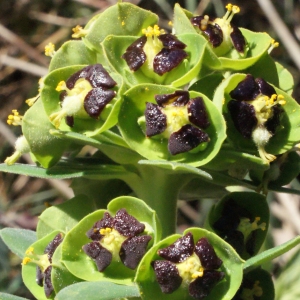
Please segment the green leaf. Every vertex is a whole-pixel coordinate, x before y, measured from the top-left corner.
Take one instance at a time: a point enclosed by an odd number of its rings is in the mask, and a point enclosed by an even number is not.
[[[269,225],[269,221],[270,215],[268,204],[265,196],[254,192],[234,192],[229,194],[224,197],[212,207],[206,220],[205,227],[206,228],[222,237],[226,241],[226,236],[231,232],[221,232],[215,229],[214,226],[215,222],[219,220],[222,217],[227,217],[227,221],[229,216],[228,207],[228,200],[230,204],[236,206],[231,210],[242,214],[238,216],[240,221],[243,218],[249,218],[252,223],[258,216],[260,219],[258,225],[265,223],[265,230],[260,230],[262,229],[255,230],[254,238],[252,239],[250,234],[249,237],[251,240],[251,253],[247,252],[246,242],[244,242],[242,249],[236,249],[237,253],[244,259],[247,259],[257,253],[263,244],[266,237]],[[238,230],[235,228],[231,228],[234,230]],[[230,226],[229,223],[225,225]],[[236,227],[239,225],[236,223]]]
[[[37,238],[35,232],[30,230],[23,229],[9,228],[4,228],[0,230],[0,235],[5,244],[6,244],[11,251],[21,258],[24,258],[25,252],[30,245],[35,242]]]
[[[95,223],[103,218],[105,212],[107,211],[114,216],[117,210],[124,208],[137,219],[146,225],[145,233],[152,236],[151,244],[161,238],[161,228],[155,212],[141,200],[131,197],[123,197],[119,197],[111,201],[108,206],[108,210],[102,209],[96,211],[83,218],[72,230],[68,232],[62,244],[62,261],[63,263],[73,275],[87,281],[103,281],[112,282],[120,284],[133,285],[132,281],[136,271],[125,267],[121,261],[112,261],[110,265],[102,272],[99,272],[93,260],[88,257],[82,249],[83,246],[92,241],[86,236],[86,232],[91,229]]]
[[[210,300],[220,299],[227,300],[231,300],[240,286],[242,279],[242,268],[243,262],[231,246],[225,242],[215,234],[204,229],[198,228],[189,228],[183,233],[191,232],[193,235],[195,243],[202,237],[206,237],[211,245],[212,245],[218,257],[222,259],[223,263],[220,269],[225,273],[225,278],[216,285],[205,299]],[[165,299],[163,300],[172,299],[183,299],[190,300],[194,299],[188,293],[188,287],[185,285],[181,285],[177,290],[170,294],[163,294],[156,280],[156,275],[151,265],[151,261],[163,259],[157,254],[158,250],[166,247],[173,243],[182,236],[178,234],[174,234],[164,239],[152,247],[146,254],[142,260],[137,271],[135,281],[140,287],[142,299]]]
[[[88,167],[86,166],[74,165],[65,161],[61,161],[60,163],[48,170],[48,169],[41,168],[34,165],[20,164],[16,164],[9,166],[6,164],[0,164],[0,171],[8,172],[10,173],[24,175],[41,178],[64,179],[74,178],[79,177],[93,177],[101,179],[107,179],[124,178],[128,173],[123,167],[114,165],[91,165]]]
[[[126,298],[139,297],[140,295],[138,288],[135,286],[120,285],[110,282],[103,282],[84,282],[75,284],[71,286],[65,288],[59,292],[56,296],[56,300],[63,300],[67,299],[80,300],[84,299],[95,300],[99,300],[99,291],[101,291],[101,300],[109,300],[120,299],[126,297]]]
[[[281,245],[275,247],[271,249],[265,251],[247,260],[244,265],[244,270],[246,271],[254,269],[254,268],[272,260],[279,256],[280,256],[300,244],[300,236],[298,236]]]
[[[8,294],[0,292],[0,299],[3,300],[29,300],[29,299],[21,297],[20,297],[13,295]]]
[[[82,218],[95,209],[95,205],[93,200],[84,195],[79,195],[61,204],[49,207],[39,216],[39,221],[37,227],[37,233],[38,239],[40,239],[54,231],[58,230],[61,232],[66,233],[74,227]]]
[[[70,143],[53,136],[49,132],[50,130],[55,128],[49,120],[47,115],[45,112],[42,101],[38,99],[33,106],[28,109],[23,118],[22,123],[22,130],[24,135],[30,146],[31,151],[36,159],[44,168],[48,168],[56,164],[61,157],[63,153],[68,147]]]
[[[71,40],[66,42],[57,50],[55,54],[52,58],[49,67],[49,72],[60,68],[67,67],[75,65],[89,65],[97,63],[105,63],[100,61],[101,57],[97,57],[97,53],[93,51],[86,47],[86,46],[82,41],[78,40]]]
[[[136,36],[141,34],[143,28],[147,28],[148,26],[152,26],[158,22],[158,18],[156,14],[138,7],[130,3],[121,2],[108,8],[94,19],[90,21],[87,27],[88,33],[83,39],[84,43],[86,43],[91,49],[95,49],[101,53],[102,51],[100,44],[108,35],[130,36],[128,35]]]
[[[147,138],[141,127],[138,123],[138,119],[143,116],[146,106],[146,102],[150,102],[155,103],[155,95],[160,94],[169,94],[175,91],[173,87],[149,84],[145,85],[139,85],[132,88],[126,92],[119,116],[119,122],[120,130],[124,138],[130,147],[136,151],[142,156],[150,160],[158,160],[185,163],[195,167],[203,165],[209,162],[218,152],[225,138],[225,130],[226,126],[223,118],[211,101],[206,96],[190,90],[190,98],[201,96],[203,98],[211,124],[205,131],[209,134],[210,140],[205,150],[195,153],[187,152],[176,155],[172,155],[169,153],[167,144],[169,140],[163,139]]]
[[[91,137],[87,137],[86,135],[74,132],[60,131],[51,131],[51,134],[58,137],[72,141],[75,143],[80,144],[84,146],[89,145],[97,148],[112,160],[117,163],[122,164],[136,163],[142,157],[136,153],[137,152],[132,151],[121,137],[116,134],[111,133],[109,136],[107,131],[101,134],[102,135],[98,135]]]

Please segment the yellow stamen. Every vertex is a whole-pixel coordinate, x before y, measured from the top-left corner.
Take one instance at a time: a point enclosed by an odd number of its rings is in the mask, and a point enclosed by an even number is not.
[[[106,227],[108,228],[101,228],[100,231],[101,236],[102,235],[106,235],[110,233],[111,233],[112,229],[113,228]]]
[[[48,56],[53,57],[56,52],[55,50],[55,46],[54,44],[50,42],[50,43],[45,46],[45,55]]]
[[[68,89],[66,85],[66,82],[64,81],[60,81],[57,86],[56,89],[56,91],[60,92],[65,90],[69,90]]]
[[[72,28],[73,33],[72,36],[74,38],[79,38],[84,37],[88,34],[88,30],[84,30],[80,25],[75,26],[77,27]]]
[[[32,246],[28,248],[25,253],[27,255],[32,255],[34,250],[34,249]]]
[[[20,115],[16,109],[14,109],[13,111],[12,109],[12,114],[8,116],[7,123],[8,125],[12,125],[17,126],[22,125],[22,122],[23,116]]]
[[[204,273],[204,268],[201,266],[198,271],[195,271],[192,275],[191,277],[194,279],[198,278],[199,277],[203,277]]]
[[[280,47],[279,46],[279,42],[276,42],[273,38],[270,43],[270,46],[268,50],[268,54],[270,54],[274,48]]]
[[[30,98],[26,100],[25,99],[25,103],[29,106],[32,106],[37,100],[40,96],[39,94],[34,97]]]
[[[229,22],[231,21],[234,15],[235,14],[240,12],[240,10],[239,6],[235,5],[233,5],[230,3],[226,5],[226,7],[227,11],[223,17],[223,19],[228,21]]]
[[[252,289],[246,288],[245,287],[242,291],[241,298],[243,300],[250,300],[254,299],[253,296],[260,297],[263,295],[263,289],[258,285],[260,284],[259,281],[255,281],[255,282]]]
[[[30,261],[31,263],[32,259],[28,257],[25,257],[22,262],[22,265],[27,265]]]
[[[147,29],[143,29],[142,32],[146,37],[151,37],[158,36],[165,33],[166,32],[162,29],[160,29],[158,25],[154,25],[154,27],[150,26],[147,27]]]
[[[263,222],[260,224],[258,224],[261,218],[260,217],[256,217],[254,221],[251,223],[249,218],[241,218],[240,223],[237,228],[237,230],[242,232],[244,236],[244,240],[246,241],[249,236],[253,230],[254,231],[260,229],[263,231],[266,230],[266,224],[267,223]]]
[[[203,31],[207,29],[207,26],[209,22],[209,16],[207,15],[206,14],[202,20],[201,19],[200,25],[200,29]]]

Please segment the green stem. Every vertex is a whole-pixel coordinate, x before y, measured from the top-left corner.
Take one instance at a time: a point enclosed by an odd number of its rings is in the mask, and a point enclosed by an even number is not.
[[[192,177],[187,174],[173,172],[172,174],[165,169],[148,165],[141,165],[136,168],[138,168],[139,177],[126,180],[127,184],[132,188],[137,197],[145,201],[150,207],[156,211],[162,226],[162,237],[165,237],[176,232],[177,204],[178,195],[180,190]]]

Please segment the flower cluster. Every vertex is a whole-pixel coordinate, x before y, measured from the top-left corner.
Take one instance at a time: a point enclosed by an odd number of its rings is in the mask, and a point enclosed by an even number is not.
[[[245,79],[238,84],[230,93],[232,100],[227,104],[229,112],[235,127],[245,139],[252,139],[257,147],[261,158],[267,162],[271,162],[277,157],[271,154],[270,154],[265,151],[265,147],[268,143],[270,138],[276,133],[276,130],[280,124],[280,118],[283,112],[282,105],[285,105],[286,101],[282,95],[277,95],[275,89],[262,78],[255,79],[252,75],[248,74]]]
[[[136,71],[145,65],[147,69],[152,71],[161,76],[167,72],[169,72],[180,64],[187,56],[187,53],[183,49],[187,46],[179,40],[175,35],[169,34],[164,31],[159,29],[158,24],[153,27],[149,26],[147,29],[143,29],[144,36],[139,38],[127,48],[125,53],[122,56],[126,61],[131,71]]]
[[[162,138],[168,139],[168,148],[170,153],[174,155],[192,150],[196,148],[200,145],[202,151],[205,147],[204,146],[210,141],[208,134],[203,130],[209,127],[210,123],[203,99],[200,97],[189,99],[189,92],[180,90],[171,94],[157,95],[155,97],[157,104],[149,102],[146,105],[145,115],[146,125],[146,136],[150,137],[158,135]]]
[[[199,32],[205,36],[214,50],[219,56],[224,55],[234,47],[242,57],[246,54],[247,49],[246,45],[246,41],[241,31],[238,27],[231,25],[230,23],[234,15],[240,11],[240,9],[237,5],[228,4],[226,7],[227,11],[223,18],[219,18],[211,19],[208,15],[200,16],[196,16],[191,18],[191,23],[199,29]]]
[[[72,128],[74,124],[74,116],[85,117],[98,118],[101,113],[108,103],[115,97],[116,93],[112,88],[117,84],[101,64],[94,64],[86,67],[72,75],[67,81],[60,81],[56,89],[60,93],[61,105],[61,111],[50,114],[50,119],[58,129],[62,119],[65,118],[67,124]]]
[[[119,209],[114,217],[110,217],[112,216],[106,211],[103,218],[95,223],[91,229],[87,232],[87,236],[93,241],[83,246],[84,252],[95,261],[96,264],[99,271],[102,272],[109,266],[112,260],[116,261],[120,261],[127,267],[131,269],[135,269],[145,253],[149,242],[151,240],[151,236],[147,235],[139,235],[145,231],[145,225],[127,213],[126,209]]]
[[[204,299],[216,284],[223,279],[224,273],[218,270],[222,265],[222,261],[216,254],[212,246],[206,238],[199,239],[195,245],[193,236],[190,232],[180,238],[171,245],[165,248],[158,250],[157,254],[166,260],[156,260],[152,262],[152,266],[155,272],[157,281],[163,293],[172,293],[178,289],[182,284],[184,287],[188,286],[190,296],[196,299]]]
[[[44,291],[47,298],[49,298],[54,290],[52,283],[51,277],[52,267],[52,258],[55,251],[60,244],[63,240],[63,235],[64,234],[60,233],[55,236],[53,240],[49,242],[44,251],[44,255],[38,255],[34,253],[34,248],[30,247],[26,252],[26,256],[23,260],[22,264],[25,265],[29,263],[33,263],[37,265],[36,274],[36,282],[39,286],[44,287]]]

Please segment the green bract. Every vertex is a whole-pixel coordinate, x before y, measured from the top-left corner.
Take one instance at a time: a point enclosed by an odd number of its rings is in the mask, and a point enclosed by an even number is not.
[[[101,50],[100,43],[109,35],[129,36],[127,35],[135,36],[141,34],[143,28],[153,25],[157,23],[158,19],[157,15],[149,11],[140,8],[130,3],[119,3],[114,5],[107,9],[102,13],[91,19],[84,29],[87,32],[83,40],[86,45],[93,50],[95,50],[100,53],[102,53],[102,48]]]
[[[65,118],[62,118],[58,128],[61,130],[70,131],[70,130],[84,133],[87,135],[92,136],[100,133],[108,129],[116,124],[119,109],[121,102],[121,96],[124,87],[122,78],[117,74],[113,73],[108,71],[112,78],[116,81],[117,85],[112,90],[116,92],[115,96],[105,107],[98,118],[92,118],[82,109],[74,115],[74,124],[72,128],[65,123]],[[44,87],[41,92],[41,97],[46,112],[49,117],[54,114],[61,111],[61,103],[60,96],[61,92],[57,91],[56,89],[60,83],[68,80],[72,75],[86,67],[88,67],[84,65],[77,66],[73,66],[57,69],[49,73],[44,80]]]
[[[277,95],[282,95],[286,102],[282,107],[283,111],[281,118],[280,123],[275,133],[270,139],[266,146],[266,152],[276,155],[283,153],[294,147],[297,142],[298,144],[299,138],[300,130],[297,124],[300,117],[300,106],[291,96],[274,86]],[[227,107],[228,102],[232,99],[229,93],[236,88],[239,83],[246,78],[246,74],[237,73],[230,76],[219,85],[214,95],[213,101],[220,110],[223,111],[227,126],[227,134],[229,142],[237,149],[250,153],[255,154],[257,150],[254,143],[251,139],[244,138],[236,129],[230,116]]]
[[[202,43],[201,37],[194,33],[189,33],[183,34],[177,36],[180,41],[187,45],[184,51],[189,55],[177,67],[161,76],[151,71],[147,71],[146,75],[141,68],[134,72],[130,70],[125,60],[121,57],[125,52],[128,46],[129,46],[141,36],[108,36],[103,42],[104,52],[109,62],[118,73],[121,74],[128,84],[132,86],[142,83],[156,83],[168,85],[172,85],[176,87],[182,86],[190,82],[200,72],[202,60],[205,48],[205,44]]]
[[[236,49],[232,48],[229,52],[221,56],[217,56],[214,51],[209,42],[202,36],[202,43],[206,42],[205,44],[206,48],[206,52],[204,56],[203,63],[208,67],[212,69],[219,70],[227,69],[234,70],[241,70],[249,67],[259,60],[267,51],[270,48],[272,39],[267,33],[257,33],[241,28],[241,31],[246,40],[246,46],[248,49],[244,56],[239,55]],[[192,13],[183,9],[176,3],[174,10],[174,30],[176,34],[198,32],[191,22],[189,18],[193,17]]]
[[[102,209],[94,212],[88,215],[79,222],[72,230],[67,233],[62,245],[62,262],[73,275],[82,279],[89,281],[109,281],[121,284],[132,284],[135,271],[126,267],[120,262],[112,261],[110,265],[102,272],[98,271],[93,260],[88,257],[86,253],[82,249],[83,246],[91,241],[86,235],[87,231],[90,230],[95,223],[103,218],[105,211],[109,212],[113,217],[119,209],[125,208],[129,214],[136,218],[139,221],[145,224],[145,233],[152,237],[150,244],[155,243],[160,240],[161,234],[160,224],[154,211],[149,208],[144,202],[136,198],[123,196],[115,199],[110,202],[107,210]]]
[[[146,106],[146,102],[155,103],[155,95],[171,94],[176,91],[173,87],[154,85],[149,84],[147,85],[138,85],[126,92],[124,96],[124,100],[119,117],[119,124],[122,135],[131,148],[138,152],[141,155],[151,160],[166,160],[174,162],[186,163],[195,166],[203,165],[210,161],[218,152],[225,138],[225,128],[226,126],[223,118],[211,101],[204,95],[191,91],[190,94],[190,98],[198,97],[199,96],[203,98],[211,125],[204,131],[208,133],[210,140],[204,150],[196,153],[188,152],[175,155],[171,155],[168,150],[167,139],[153,138],[147,138],[138,122],[139,118],[143,116]]]
[[[206,228],[216,233],[232,245],[243,259],[246,259],[257,254],[265,239],[268,230],[269,222],[269,208],[265,196],[252,192],[234,192],[225,196],[216,204],[212,208],[206,220]]]
[[[200,238],[205,237],[213,247],[217,255],[223,262],[219,270],[225,273],[225,277],[213,288],[205,299],[210,300],[216,299],[231,300],[241,284],[242,268],[243,262],[231,246],[225,242],[215,234],[204,229],[198,228],[189,228],[182,234],[184,235],[189,232],[192,233],[195,244]],[[153,246],[143,258],[138,269],[135,281],[139,284],[142,299],[148,300],[153,299],[194,299],[189,294],[187,286],[182,285],[171,294],[163,294],[156,280],[155,272],[151,266],[152,261],[163,259],[157,254],[158,250],[169,246],[182,236],[177,233],[166,238]]]

